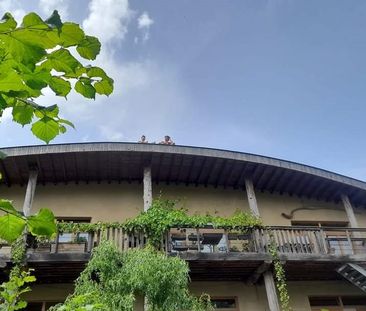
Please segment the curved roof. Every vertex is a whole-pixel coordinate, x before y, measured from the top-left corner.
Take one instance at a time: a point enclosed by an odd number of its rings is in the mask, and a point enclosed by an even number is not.
[[[314,167],[269,157],[239,152],[207,148],[183,146],[171,146],[155,144],[121,143],[77,143],[4,148],[0,150],[8,156],[0,162],[0,171],[4,177],[2,182],[10,186],[14,184],[26,184],[29,168],[38,167],[40,183],[79,182],[126,181],[130,182],[142,180],[142,173],[145,166],[152,165],[152,177],[155,182],[180,183],[209,186],[208,185],[239,188],[245,187],[244,178],[252,178],[256,189],[262,191],[285,193],[292,195],[305,196],[328,201],[338,201],[341,193],[348,194],[355,205],[366,205],[366,183],[358,180]]]

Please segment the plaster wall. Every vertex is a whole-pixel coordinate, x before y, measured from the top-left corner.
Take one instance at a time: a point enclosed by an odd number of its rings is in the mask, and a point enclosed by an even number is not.
[[[191,292],[196,295],[204,293],[208,293],[212,298],[217,297],[237,297],[238,306],[240,311],[269,311],[265,289],[263,285],[253,286],[248,286],[243,283],[237,282],[193,282],[190,286]],[[311,311],[308,296],[362,296],[366,294],[351,285],[343,281],[336,281],[332,282],[289,282],[289,292],[291,299],[291,305],[294,311]],[[38,285],[32,286],[32,292],[28,293],[25,298],[29,301],[62,301],[73,289],[72,284],[49,284],[45,285]],[[142,298],[137,298],[135,311],[143,311],[143,302]]]
[[[136,183],[110,183],[93,183],[87,184],[83,183],[77,184],[55,184],[37,185],[32,211],[33,213],[44,207],[52,209],[57,217],[92,217],[92,221],[121,221],[135,216],[143,210],[143,193],[142,184]],[[176,185],[153,184],[153,197],[156,198],[160,196],[164,198],[179,199],[179,205],[188,209],[191,214],[198,213],[203,214],[207,213],[225,216],[231,216],[236,210],[250,211],[245,191],[212,187]],[[301,209],[294,212],[292,221],[321,221],[348,222],[347,217],[342,204],[338,204],[300,198],[283,195],[257,192],[256,194],[259,210],[264,223],[268,225],[291,225],[291,220],[283,217],[282,213],[290,214],[296,209]],[[13,200],[16,207],[21,211],[26,188],[18,186],[8,187],[0,186],[0,197]],[[366,227],[366,209],[354,209],[360,227]]]

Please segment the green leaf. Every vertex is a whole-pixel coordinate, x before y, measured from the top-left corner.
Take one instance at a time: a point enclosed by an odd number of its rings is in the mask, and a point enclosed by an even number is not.
[[[24,16],[22,23],[22,27],[27,28],[27,27],[31,27],[33,29],[48,29],[49,27],[36,13],[32,12]]]
[[[16,240],[22,233],[25,227],[26,223],[27,222],[23,219],[18,217],[11,214],[7,214],[5,215],[0,217],[0,238],[5,240],[10,243]]]
[[[62,124],[65,124],[75,129],[75,127],[73,123],[67,120],[63,119],[59,119],[58,122]]]
[[[72,73],[70,74],[75,73],[75,72],[78,67],[82,67],[79,61],[73,56],[71,54],[67,49],[60,49],[55,51],[49,55],[49,61],[50,59],[52,65],[52,69],[55,69],[56,71],[63,72],[67,74]]]
[[[59,134],[59,126],[57,122],[51,118],[46,116],[41,119],[33,124],[31,129],[34,135],[40,139],[46,142],[47,144]]]
[[[53,76],[50,81],[49,84],[50,87],[54,92],[57,96],[61,96],[66,97],[69,93],[71,89],[71,85],[70,82],[65,80],[60,77]]]
[[[34,113],[34,108],[30,105],[25,104],[23,103],[19,103],[14,107],[12,112],[13,118],[14,121],[22,125],[23,126],[27,124],[31,123]]]
[[[38,118],[42,118],[46,116],[53,119],[53,118],[58,117],[59,111],[59,109],[57,105],[50,105],[52,106],[44,107],[40,106],[35,110],[35,114]]]
[[[103,69],[99,67],[89,67],[86,72],[89,78],[90,77],[99,77],[103,79],[108,78],[109,78]]]
[[[0,93],[0,116],[1,118],[1,113],[3,109],[7,108],[7,106],[8,106],[6,101],[2,95]]]
[[[37,46],[28,41],[24,41],[22,37],[24,37],[24,32],[22,35],[21,31],[16,31],[10,36],[8,35],[0,34],[0,41],[2,41],[6,47],[8,53],[17,61],[21,62],[26,65],[29,65],[35,68],[35,64],[41,60],[46,53],[45,49],[39,46]],[[25,39],[27,36],[25,33]]]
[[[97,55],[100,53],[101,45],[99,41],[96,37],[90,36],[85,36],[85,37],[78,45],[76,49],[80,56],[86,59],[92,60],[96,59]]]
[[[113,91],[113,80],[110,78],[106,79],[104,79],[94,84],[94,87],[97,93],[103,95],[110,95]]]
[[[0,208],[4,211],[8,212],[9,213],[16,214],[18,213],[14,207],[12,203],[12,201],[3,199],[0,199]]]
[[[37,214],[29,217],[28,220],[28,228],[31,233],[36,236],[44,236],[51,237],[56,231],[56,226],[54,214],[48,209],[41,209]]]
[[[75,85],[75,90],[82,95],[87,98],[91,99],[95,99],[95,96],[96,90],[91,84],[90,79],[88,82],[86,79],[82,79],[78,81],[77,81]]]
[[[0,22],[0,32],[5,32],[13,30],[16,28],[17,24],[15,20],[11,14],[9,13],[5,13],[5,14],[2,18]]]
[[[84,39],[85,35],[83,31],[78,24],[68,22],[63,24],[61,30],[60,37],[62,44],[62,46],[67,47],[73,46],[78,44]]]
[[[52,14],[49,18],[45,20],[46,23],[52,27],[54,27],[58,29],[61,29],[63,24],[61,20],[60,16],[57,10],[54,10]]]
[[[41,90],[47,86],[51,78],[51,74],[47,71],[43,70],[37,70],[37,71],[24,74],[22,76],[26,83],[29,87],[37,90]]]
[[[28,93],[29,88],[25,85],[20,75],[13,70],[3,73],[8,75],[1,76],[0,79],[0,92],[19,91],[27,91]]]

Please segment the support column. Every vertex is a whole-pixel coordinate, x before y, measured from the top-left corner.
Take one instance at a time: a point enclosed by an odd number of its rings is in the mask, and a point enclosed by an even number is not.
[[[151,207],[152,203],[152,182],[151,167],[149,166],[144,168],[143,185],[143,191],[144,207],[144,211],[146,211]]]
[[[266,291],[269,306],[269,310],[272,311],[280,311],[280,307],[278,301],[275,283],[274,280],[273,274],[271,271],[267,271],[263,274]]]
[[[275,283],[272,271],[268,270],[263,273],[263,277],[265,285],[268,302],[269,308],[270,311],[280,311],[280,310]],[[246,191],[250,209],[252,214],[260,218],[260,215],[258,207],[254,188],[253,183],[251,179],[247,178],[245,181]]]
[[[359,228],[357,220],[355,216],[353,207],[350,201],[348,196],[344,194],[342,194],[341,197],[342,202],[346,212],[350,225],[353,228]]]
[[[27,185],[25,197],[23,207],[23,212],[24,216],[30,216],[35,192],[38,174],[38,170],[30,170],[29,175],[28,183]]]
[[[246,191],[250,209],[253,215],[257,216],[258,218],[260,215],[260,214],[258,209],[256,197],[252,180],[250,179],[245,179],[245,183]]]

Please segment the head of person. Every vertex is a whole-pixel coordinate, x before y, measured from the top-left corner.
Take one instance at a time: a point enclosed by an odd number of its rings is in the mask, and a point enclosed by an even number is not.
[[[146,140],[146,136],[144,135],[141,136],[141,141],[145,141]]]
[[[165,139],[166,142],[170,141],[170,136],[166,135],[164,139]]]

